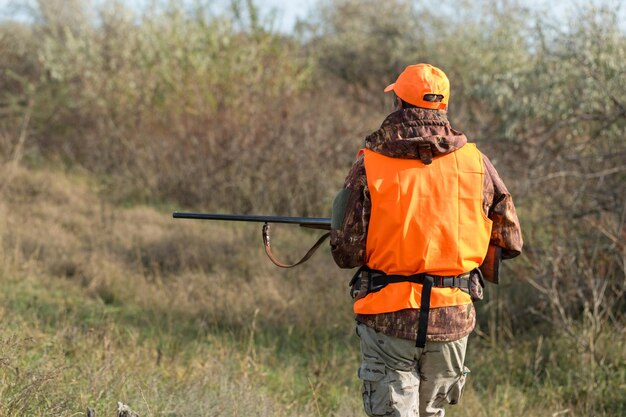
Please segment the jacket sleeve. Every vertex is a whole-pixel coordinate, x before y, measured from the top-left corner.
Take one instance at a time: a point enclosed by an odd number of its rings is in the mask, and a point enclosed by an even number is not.
[[[331,252],[336,263],[341,268],[352,268],[362,266],[365,262],[365,250],[367,238],[367,232],[371,209],[371,204],[367,182],[363,157],[361,156],[353,165],[345,181],[343,189],[338,194],[334,201],[333,206],[331,237]]]
[[[512,198],[504,183],[498,174],[495,168],[487,157],[483,155],[483,161],[485,169],[485,176],[483,196],[483,202],[485,211],[490,219],[493,221],[490,244],[498,246],[502,249],[502,259],[509,259],[518,256],[522,250],[523,242],[520,224]]]

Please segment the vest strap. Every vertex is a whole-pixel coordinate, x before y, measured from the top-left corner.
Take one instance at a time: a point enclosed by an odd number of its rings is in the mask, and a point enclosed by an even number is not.
[[[426,342],[428,326],[428,322],[430,306],[431,290],[433,286],[433,281],[432,276],[426,276],[422,289],[418,322],[418,328],[416,340],[416,347],[420,348],[424,348]]]

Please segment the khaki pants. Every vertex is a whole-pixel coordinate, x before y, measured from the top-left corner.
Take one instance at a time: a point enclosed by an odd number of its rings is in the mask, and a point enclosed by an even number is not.
[[[363,400],[365,411],[368,416],[419,417],[436,417],[444,416],[444,404],[456,404],[461,397],[466,377],[469,371],[464,365],[467,337],[451,342],[427,342],[425,348],[416,348],[414,341],[384,335],[362,324],[357,324],[357,333],[361,340],[362,361],[358,374],[363,383]]]

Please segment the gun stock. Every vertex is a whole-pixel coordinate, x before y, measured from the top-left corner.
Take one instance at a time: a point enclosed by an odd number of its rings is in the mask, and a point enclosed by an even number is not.
[[[499,284],[499,271],[501,259],[501,248],[497,246],[493,245],[489,245],[488,251],[484,260],[482,264],[479,268],[482,272],[482,276],[488,281],[495,284]]]

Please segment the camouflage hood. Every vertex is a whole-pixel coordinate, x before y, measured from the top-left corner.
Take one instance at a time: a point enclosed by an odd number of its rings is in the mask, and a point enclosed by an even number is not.
[[[462,133],[452,129],[444,112],[417,108],[401,109],[392,113],[384,120],[380,128],[365,138],[365,148],[389,157],[409,159],[425,159],[420,157],[420,148],[424,154],[424,149],[429,147],[433,157],[453,152],[466,144],[467,140],[466,136]]]

